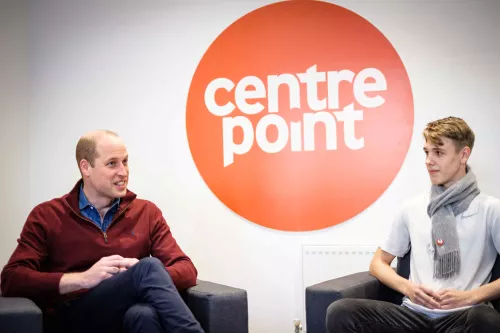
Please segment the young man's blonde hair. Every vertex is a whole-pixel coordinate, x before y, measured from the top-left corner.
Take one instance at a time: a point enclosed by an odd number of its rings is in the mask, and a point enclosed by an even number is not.
[[[423,133],[424,137],[426,141],[438,146],[443,145],[443,138],[447,138],[453,140],[458,151],[466,146],[470,148],[471,152],[474,145],[475,136],[473,131],[463,119],[456,117],[448,117],[428,123]]]
[[[76,151],[76,158],[79,168],[80,166],[80,162],[84,159],[88,161],[91,167],[94,167],[95,159],[99,157],[97,150],[97,143],[100,137],[107,135],[118,137],[118,134],[112,131],[108,130],[98,130],[89,133],[81,137],[77,144]]]

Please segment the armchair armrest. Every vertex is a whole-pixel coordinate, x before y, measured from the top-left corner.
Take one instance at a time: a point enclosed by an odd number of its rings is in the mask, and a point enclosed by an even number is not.
[[[38,306],[30,300],[25,298],[14,298],[2,297],[0,294],[0,327],[2,333],[42,333],[42,312]]]
[[[202,326],[206,333],[248,333],[248,311],[247,294],[245,290],[205,281],[198,280],[197,285],[186,290],[183,294],[186,303]],[[31,300],[24,298],[14,298],[2,297],[0,293],[0,327],[2,333],[43,333],[42,310]]]
[[[183,296],[186,303],[202,326],[206,333],[248,333],[248,309],[247,294],[245,290],[205,281],[198,280],[197,285],[186,290]]]
[[[367,272],[361,272],[323,282],[306,288],[306,324],[308,333],[323,333],[326,331],[325,324],[326,314],[328,306],[333,302],[343,298],[356,298],[382,300],[396,303],[401,300],[401,295],[382,284]]]

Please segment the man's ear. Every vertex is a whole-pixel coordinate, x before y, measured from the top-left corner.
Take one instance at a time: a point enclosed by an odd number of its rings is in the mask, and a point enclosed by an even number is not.
[[[80,170],[83,176],[89,177],[90,173],[90,171],[89,169],[91,168],[90,164],[86,159],[82,159],[79,164]]]
[[[461,162],[462,164],[466,164],[469,158],[471,153],[471,149],[467,146],[466,146],[462,149],[461,154]]]

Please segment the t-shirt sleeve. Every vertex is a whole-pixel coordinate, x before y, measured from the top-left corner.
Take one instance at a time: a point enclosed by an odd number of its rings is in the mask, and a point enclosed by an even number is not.
[[[410,247],[410,240],[408,220],[408,216],[406,208],[402,208],[397,214],[392,223],[388,233],[385,238],[379,246],[382,250],[391,254],[397,257],[402,257],[409,251]]]
[[[489,224],[490,222],[491,233],[493,241],[493,243],[497,251],[497,253],[500,253],[500,200],[494,200],[489,211],[488,218]]]

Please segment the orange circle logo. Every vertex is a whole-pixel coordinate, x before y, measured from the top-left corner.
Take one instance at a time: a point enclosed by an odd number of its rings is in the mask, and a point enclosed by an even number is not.
[[[412,94],[407,72],[395,49],[382,33],[365,19],[341,6],[315,1],[286,1],[262,7],[240,18],[220,34],[205,53],[195,72],[188,95],[186,121],[188,141],[194,161],[203,179],[216,196],[234,212],[250,221],[269,228],[290,231],[315,230],[335,225],[354,217],[378,199],[391,183],[402,165],[411,141],[414,115]]]

